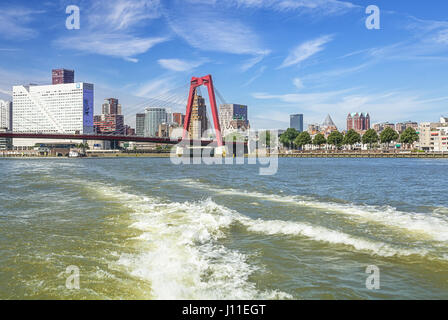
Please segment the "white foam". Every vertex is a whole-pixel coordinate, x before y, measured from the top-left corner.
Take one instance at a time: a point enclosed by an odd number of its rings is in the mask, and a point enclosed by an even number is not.
[[[275,202],[287,203],[297,205],[311,207],[319,209],[357,217],[389,227],[402,228],[400,229],[411,231],[416,235],[424,234],[425,236],[437,241],[448,242],[448,221],[446,217],[436,212],[432,214],[411,213],[399,211],[389,206],[379,207],[363,205],[345,204],[340,204],[329,202],[321,202],[304,197],[296,196],[287,196],[273,195],[256,192],[250,192],[233,189],[224,189],[214,188],[209,185],[196,182],[183,180],[182,182],[188,185],[199,188],[210,190],[216,193],[221,194],[244,196],[262,199]]]
[[[134,276],[149,281],[151,289],[151,297],[157,299],[285,299],[293,298],[288,294],[276,290],[262,292],[256,289],[256,285],[248,279],[260,267],[248,264],[249,257],[235,250],[231,250],[219,244],[217,240],[225,238],[225,232],[234,221],[234,217],[210,200],[203,201],[198,203],[164,203],[160,200],[129,194],[115,187],[96,185],[95,190],[108,196],[123,200],[123,204],[132,209],[135,221],[130,227],[141,230],[142,234],[137,237],[141,242],[138,254],[122,254],[117,263],[126,268]]]

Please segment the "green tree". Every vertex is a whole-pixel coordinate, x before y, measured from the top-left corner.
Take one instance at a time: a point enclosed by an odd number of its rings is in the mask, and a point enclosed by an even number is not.
[[[320,150],[321,146],[327,143],[327,141],[324,135],[319,133],[314,137],[313,144],[314,145],[319,147]]]
[[[245,141],[245,137],[239,133],[238,132],[234,132],[227,135],[226,135],[224,140],[228,142],[243,142]]]
[[[260,143],[262,147],[266,147],[269,148],[270,146],[271,139],[271,135],[270,131],[264,131],[260,133],[259,138],[259,143]]]
[[[361,138],[360,134],[355,131],[354,129],[350,129],[345,136],[343,140],[343,144],[352,146],[356,144],[361,142]]]
[[[372,148],[372,144],[376,143],[380,140],[379,139],[377,132],[373,129],[370,129],[366,131],[362,138],[363,145],[364,144],[369,144],[369,148],[371,149]]]
[[[307,145],[312,144],[312,140],[310,135],[307,131],[300,133],[296,139],[294,140],[294,144],[299,147],[302,148]]]
[[[399,137],[398,133],[393,129],[389,127],[388,127],[382,131],[380,135],[380,139],[381,143],[383,143],[387,144],[388,148],[389,148],[390,143],[393,141],[397,141]]]
[[[344,135],[338,131],[333,131],[329,136],[327,140],[328,143],[334,146],[339,148],[342,144],[344,139]]]
[[[288,128],[285,133],[283,133],[280,137],[280,142],[286,147],[290,149],[294,146],[294,142],[297,138],[299,136],[299,132],[296,129],[292,128]]]
[[[414,128],[409,127],[402,133],[400,138],[400,142],[406,145],[407,147],[415,142],[419,141],[419,136],[415,130]]]

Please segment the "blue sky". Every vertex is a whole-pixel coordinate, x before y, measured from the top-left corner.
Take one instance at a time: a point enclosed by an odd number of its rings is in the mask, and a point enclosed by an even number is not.
[[[51,81],[51,69],[57,67],[75,69],[76,81],[95,83],[95,102],[97,114],[104,97],[118,97],[121,101],[128,123],[133,124],[132,114],[141,111],[150,97],[176,93],[176,101],[182,102],[186,98],[190,76],[213,75],[217,87],[227,102],[249,105],[249,116],[253,127],[272,129],[289,127],[289,114],[304,113],[306,124],[322,122],[329,112],[340,129],[345,129],[345,117],[350,112],[370,112],[373,122],[392,121],[437,121],[441,114],[448,114],[448,85],[446,78],[448,67],[448,2],[444,0],[411,1],[407,0],[178,0],[117,0],[33,2],[0,0],[0,98],[9,99],[12,85],[32,83],[45,84]],[[366,9],[370,5],[377,5],[381,11],[381,30],[369,30],[365,27]],[[80,7],[81,26],[79,30],[66,30],[67,5],[76,5]]]

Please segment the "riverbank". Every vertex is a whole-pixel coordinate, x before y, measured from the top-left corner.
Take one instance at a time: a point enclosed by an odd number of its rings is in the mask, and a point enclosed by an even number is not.
[[[441,153],[409,152],[410,153],[402,152],[392,152],[388,153],[372,152],[302,152],[304,153],[282,154],[277,155],[282,158],[423,158],[427,159],[429,158],[433,159],[448,158],[448,153]]]
[[[402,159],[405,158],[438,159],[448,158],[448,153],[428,153],[420,152],[400,153],[360,152],[304,152],[302,153],[295,153],[287,154],[283,153],[270,155],[271,157],[276,156],[280,158],[376,158],[398,158]],[[169,158],[171,154],[169,153],[94,153],[82,158],[88,159],[103,158]],[[10,155],[4,156],[0,155],[0,159],[66,159],[69,157],[65,157],[29,155],[23,154],[25,155]],[[255,157],[255,154],[247,155],[246,153],[245,157]],[[70,158],[73,159],[80,159],[78,158]],[[260,157],[266,157],[264,155]]]

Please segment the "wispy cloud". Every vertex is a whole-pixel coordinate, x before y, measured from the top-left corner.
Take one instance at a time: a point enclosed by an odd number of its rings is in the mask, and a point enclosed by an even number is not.
[[[39,10],[34,10],[26,8],[18,7],[6,7],[2,6],[4,7],[0,7],[0,37],[7,39],[22,40],[28,40],[34,38],[38,35],[37,31],[28,25],[35,19],[36,15],[42,14],[45,11]]]
[[[294,48],[283,62],[280,68],[283,68],[298,64],[308,59],[318,53],[324,50],[324,45],[331,41],[332,41],[333,37],[329,35],[326,35],[310,41],[305,42],[301,44]]]
[[[348,1],[336,0],[218,0],[188,0],[188,2],[198,4],[219,5],[234,6],[238,8],[263,9],[267,9],[282,12],[286,12],[293,11],[305,14],[336,15],[343,14],[360,6]]]
[[[158,44],[169,40],[168,36],[140,37],[136,31],[140,27],[145,26],[150,20],[160,18],[160,0],[107,0],[109,1],[101,0],[95,1],[89,9],[84,11],[87,16],[86,21],[78,32],[71,31],[69,35],[58,39],[54,41],[56,45],[66,49],[72,49],[83,52],[122,58],[132,62],[136,62],[139,60],[135,56],[146,52],[154,46]]]
[[[299,90],[304,88],[304,86],[303,81],[299,78],[294,78],[293,81],[294,86],[298,89],[299,89]]]
[[[202,59],[199,61],[189,61],[178,59],[159,59],[158,62],[162,67],[169,70],[178,72],[187,71],[191,70],[200,66],[206,62],[206,60]]]
[[[265,66],[261,66],[251,78],[243,85],[244,87],[248,86],[254,82],[254,81],[262,76],[265,71],[267,67]]]

